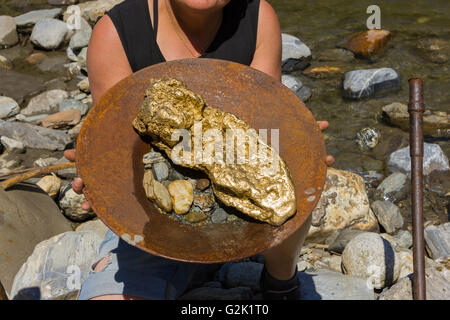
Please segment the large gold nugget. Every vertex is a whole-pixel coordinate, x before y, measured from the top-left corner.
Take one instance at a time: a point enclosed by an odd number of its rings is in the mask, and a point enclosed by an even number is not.
[[[291,176],[286,164],[272,147],[268,146],[248,124],[232,114],[206,105],[202,97],[192,92],[180,81],[173,79],[164,79],[156,80],[152,79],[150,87],[145,91],[145,98],[137,116],[133,121],[133,126],[141,136],[149,135],[152,139],[151,143],[165,152],[170,158],[175,159],[171,155],[182,139],[175,132],[182,129],[189,132],[189,144],[194,149],[189,153],[188,160],[175,163],[205,172],[211,180],[214,193],[224,204],[234,207],[243,213],[256,219],[274,225],[279,226],[296,213],[296,200],[295,191]],[[230,143],[229,132],[245,132],[244,140],[235,144],[234,136]],[[223,149],[218,151],[215,137],[210,132],[219,133]],[[200,141],[200,155],[207,155],[198,162],[198,136],[203,137]],[[256,142],[260,150],[265,152],[257,152],[251,145],[250,141]],[[245,161],[238,161],[239,154],[245,157]],[[180,139],[171,139],[176,136]]]

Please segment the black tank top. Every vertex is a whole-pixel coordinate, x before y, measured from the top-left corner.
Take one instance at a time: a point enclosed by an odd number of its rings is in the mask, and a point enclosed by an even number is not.
[[[152,24],[147,0],[125,0],[107,12],[117,31],[131,67],[134,72],[151,65],[166,61],[156,41],[158,12],[157,7],[157,0],[154,0],[154,24]],[[222,23],[212,43],[199,58],[213,58],[227,60],[243,64],[250,65],[253,58],[256,46],[259,6],[260,0],[231,0],[223,9]]]

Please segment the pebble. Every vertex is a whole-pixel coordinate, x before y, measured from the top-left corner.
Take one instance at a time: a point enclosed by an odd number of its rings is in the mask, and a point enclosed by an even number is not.
[[[155,201],[159,208],[166,212],[171,212],[173,207],[171,198],[167,188],[164,185],[157,181],[153,181],[153,190],[155,197]]]
[[[66,23],[56,19],[44,18],[36,23],[34,27],[31,35],[30,40],[36,47],[48,50],[54,50],[60,47],[64,41],[67,34],[69,30]]]
[[[345,74],[343,85],[344,97],[355,99],[367,98],[372,96],[382,90],[393,89],[399,88],[401,83],[400,80],[400,76],[397,71],[391,68],[380,68],[378,69],[366,69],[350,71]]]
[[[229,215],[228,214],[223,208],[219,207],[211,214],[211,219],[212,223],[220,223],[226,221]]]
[[[291,75],[282,75],[282,83],[291,90],[304,102],[306,102],[311,96],[311,90],[307,87],[303,86],[303,84],[301,80]]]
[[[404,222],[399,208],[391,202],[386,200],[382,201],[378,200],[372,203],[371,207],[380,224],[385,230],[387,233],[392,234],[397,230],[403,227]]]
[[[77,86],[81,91],[86,93],[90,93],[89,78],[86,78],[78,82]]]
[[[12,46],[18,43],[18,35],[16,29],[16,24],[13,18],[12,17],[3,15],[4,16],[0,16],[0,46],[5,46],[7,47]]]
[[[201,179],[198,179],[196,185],[196,189],[202,191],[203,191],[209,187],[210,185],[210,180],[205,178]]]
[[[59,192],[61,188],[62,184],[62,180],[55,175],[51,174],[53,175],[48,175],[41,178],[38,183],[36,183],[42,190],[49,194],[50,197],[55,198]]]
[[[56,8],[54,9],[47,9],[30,11],[24,14],[18,16],[14,18],[18,30],[22,31],[33,27],[36,23],[45,18],[56,18],[61,14],[62,10],[61,8]]]
[[[157,163],[153,163],[152,166],[153,175],[156,180],[160,182],[166,180],[169,176],[169,169],[168,165],[164,162],[155,162]]]
[[[0,68],[2,68],[10,70],[13,68],[13,63],[7,58],[1,55],[0,56]]]
[[[0,119],[3,119],[15,116],[17,114],[20,112],[20,108],[17,102],[13,99],[8,97],[2,96],[0,96]]]
[[[312,78],[318,79],[322,79],[335,77],[340,76],[343,72],[341,68],[340,67],[330,66],[323,66],[319,67],[315,67],[309,68],[303,71],[303,74]]]
[[[68,93],[66,91],[58,89],[53,89],[55,90],[50,90],[42,93],[32,98],[28,104],[26,108],[22,109],[20,113],[26,116],[30,116],[44,114],[51,114],[59,111],[59,105],[62,101],[68,97]]]
[[[409,183],[407,175],[403,173],[399,172],[394,172],[383,180],[376,189],[374,194],[374,198],[378,200],[386,200],[390,201],[394,203],[406,198],[409,190]]]
[[[172,199],[173,206],[173,210],[178,214],[184,214],[188,212],[191,206],[194,197],[192,184],[186,180],[176,180],[171,182],[168,188],[169,193]]]
[[[22,153],[25,151],[24,146],[22,142],[14,139],[9,138],[6,136],[2,136],[0,139],[1,144],[3,145],[7,153],[14,154]]]
[[[438,259],[443,257],[450,256],[450,221],[441,225],[437,226],[432,225],[425,228],[424,233],[425,241],[428,248],[431,253],[433,259]]]
[[[213,194],[209,193],[194,193],[193,205],[201,209],[202,212],[208,212],[212,210],[214,208],[215,204],[215,199]]]
[[[143,164],[146,165],[151,165],[155,163],[165,161],[165,159],[160,153],[153,150],[149,151],[151,152],[146,153],[143,157]]]
[[[192,208],[185,216],[185,218],[188,222],[193,223],[197,223],[203,221],[205,221],[208,217],[209,216],[204,213],[203,213],[201,209],[197,207],[192,207]]]
[[[381,138],[381,131],[376,128],[368,127],[362,129],[357,133],[356,137],[356,141],[358,145],[362,151],[369,150],[375,148]]]
[[[379,235],[371,232],[367,232],[358,235],[349,242],[342,253],[342,258],[343,268],[346,274],[358,276],[368,279],[374,288],[379,289],[389,286],[396,282],[399,276],[400,270],[400,261],[394,249],[390,243]]]
[[[450,170],[449,161],[447,157],[444,153],[439,145],[425,142],[424,144],[423,161],[423,172],[424,176],[429,175],[432,171],[437,170],[442,171],[446,171]],[[411,165],[410,150],[409,146],[392,153],[389,157],[387,165],[389,170],[392,172],[402,172],[410,176],[411,174]]]

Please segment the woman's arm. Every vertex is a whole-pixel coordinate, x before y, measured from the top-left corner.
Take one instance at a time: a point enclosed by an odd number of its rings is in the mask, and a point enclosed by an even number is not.
[[[110,88],[123,79],[132,74],[132,70],[130,66],[125,52],[122,46],[121,41],[113,23],[109,16],[105,15],[99,20],[95,26],[89,43],[87,55],[87,65],[89,77],[90,89],[94,103]]]

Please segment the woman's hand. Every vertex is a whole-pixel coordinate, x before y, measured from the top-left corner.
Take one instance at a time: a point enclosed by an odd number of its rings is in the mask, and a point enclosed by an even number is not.
[[[82,179],[77,177],[73,180],[72,185],[72,189],[78,194],[82,194],[83,192],[84,185]],[[75,149],[64,150],[64,156],[70,161],[74,162],[76,157],[75,153]],[[93,209],[92,208],[91,205],[89,201],[86,201],[81,204],[82,209],[89,211]]]
[[[327,121],[317,121],[318,125],[322,132],[328,128],[329,124]],[[329,155],[327,155],[325,161],[328,166],[331,166],[334,162],[335,160],[333,156]]]

